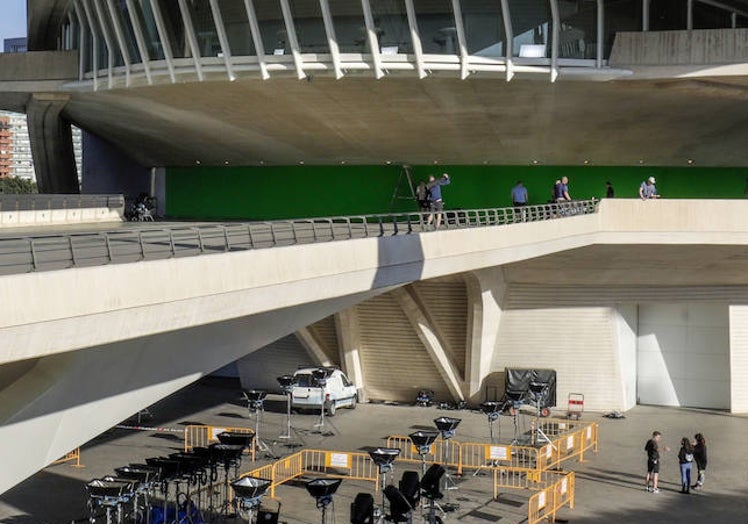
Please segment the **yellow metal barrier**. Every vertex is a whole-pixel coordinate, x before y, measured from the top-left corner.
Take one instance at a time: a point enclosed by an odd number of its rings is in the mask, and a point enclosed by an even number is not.
[[[377,468],[367,453],[362,453],[321,450],[309,450],[305,449],[272,463],[243,474],[241,478],[248,476],[255,476],[271,480],[270,497],[275,497],[275,488],[285,483],[307,474],[328,477],[368,481],[373,482],[378,491],[378,475]]]
[[[572,510],[574,506],[575,490],[575,477],[573,472],[569,472],[559,477],[552,483],[532,496],[529,501],[528,510],[528,524],[536,524],[544,520],[548,520],[555,521],[556,513],[563,507],[568,505]]]
[[[461,448],[462,444],[454,439],[450,439],[448,447],[445,440],[439,439],[430,446],[430,452],[426,458],[426,463],[434,463],[445,464],[458,469],[458,473],[462,473],[461,460]],[[413,445],[409,437],[398,435],[387,437],[387,447],[396,448],[402,450],[397,461],[421,463],[422,459],[418,452],[417,448]]]
[[[68,453],[61,458],[53,462],[52,465],[56,465],[68,462],[74,462],[73,467],[81,468],[86,467],[81,464],[80,457],[81,456],[80,452],[80,448],[76,448],[76,449]]]
[[[185,427],[184,434],[184,451],[187,452],[197,447],[206,447],[211,444],[219,442],[217,435],[223,432],[227,432],[247,434],[255,434],[254,430],[249,428],[227,427],[200,425],[190,425]],[[255,461],[256,451],[256,446],[252,446],[250,453],[252,460]]]

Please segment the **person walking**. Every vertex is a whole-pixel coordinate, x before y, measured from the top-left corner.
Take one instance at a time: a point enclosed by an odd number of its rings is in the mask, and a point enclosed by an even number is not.
[[[642,200],[655,199],[659,199],[660,195],[657,193],[656,184],[655,186],[656,180],[654,176],[650,176],[649,178],[642,183],[639,189],[639,196]]]
[[[431,213],[426,224],[431,225],[436,215],[435,229],[439,229],[442,221],[442,212],[444,208],[441,187],[451,183],[450,176],[445,172],[439,179],[435,179],[434,175],[430,175],[428,180],[427,187],[429,194],[429,201]]]
[[[512,188],[511,193],[512,204],[515,209],[516,214],[519,210],[523,223],[526,219],[526,212],[523,208],[527,206],[528,200],[528,193],[527,189],[523,184],[522,180],[518,180],[515,186]]]
[[[658,493],[660,492],[658,485],[660,468],[660,459],[659,444],[662,438],[662,434],[658,431],[653,431],[652,438],[647,441],[644,449],[647,454],[647,473],[645,479],[645,488],[647,492]],[[669,451],[669,449],[666,445],[663,450]]]
[[[692,465],[694,460],[694,448],[690,440],[685,436],[681,441],[681,447],[678,454],[678,458],[680,466],[681,476],[681,487],[682,485],[681,493],[686,494],[690,494]]]
[[[707,466],[707,447],[705,437],[700,433],[695,434],[695,444],[693,453],[694,459],[697,469],[697,482],[691,488],[695,490],[700,490],[703,486],[705,478],[705,473]]]
[[[568,186],[569,182],[568,177],[564,176],[555,184],[554,189],[554,200],[557,202],[567,202],[572,200],[569,193],[569,188]]]

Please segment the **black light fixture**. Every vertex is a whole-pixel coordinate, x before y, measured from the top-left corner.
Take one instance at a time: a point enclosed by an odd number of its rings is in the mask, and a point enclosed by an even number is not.
[[[237,480],[231,483],[232,488],[238,501],[238,505],[239,509],[247,513],[246,521],[249,524],[253,523],[254,512],[260,505],[261,500],[272,483],[270,480],[259,477],[248,476]]]
[[[333,503],[333,497],[342,483],[342,479],[330,479],[320,478],[307,482],[305,486],[308,492],[316,501],[316,507],[322,512],[321,520],[321,524],[326,524],[326,515],[328,506]]]
[[[287,404],[286,423],[286,433],[278,438],[290,440],[292,437],[291,410],[293,388],[298,384],[298,378],[294,375],[287,375],[289,374],[277,377],[277,381],[281,387],[283,392],[286,397]]]
[[[426,471],[421,480],[421,495],[428,500],[428,517],[427,521],[431,524],[438,522],[436,516],[437,504],[437,500],[443,497],[440,487],[442,477],[445,473],[445,468],[438,464],[434,464]]]
[[[462,420],[458,418],[442,416],[434,419],[434,424],[439,430],[444,441],[444,456],[447,463],[451,460],[450,445],[450,440],[455,436],[457,428]],[[445,483],[444,487],[445,491],[458,489],[458,486],[447,470],[445,468]],[[458,508],[456,507],[452,507],[453,510]]]
[[[383,491],[383,494],[389,503],[390,511],[389,520],[394,523],[411,522],[413,507],[403,493],[399,489],[392,485],[388,485]]]
[[[501,410],[503,406],[501,402],[489,401],[481,404],[480,407],[482,413],[487,416],[487,419],[489,427],[490,442],[493,443],[494,441],[494,435],[493,426],[495,422],[499,419]],[[499,439],[500,437],[500,425],[499,427]]]
[[[375,520],[375,512],[374,497],[368,493],[358,493],[351,504],[350,523],[353,524],[374,524]]]
[[[255,434],[253,433],[246,433],[231,431],[226,431],[220,433],[216,436],[220,443],[230,445],[241,446],[245,449],[251,449]]]
[[[319,367],[311,371],[313,382],[320,390],[320,417],[318,421],[314,426],[318,428],[318,432],[322,435],[326,435],[325,428],[325,414],[328,400],[326,390],[327,381],[332,373],[332,369],[330,368]]]
[[[264,409],[264,402],[267,396],[267,390],[251,389],[243,392],[248,405],[248,409],[253,413],[260,411]]]
[[[426,456],[431,453],[431,449],[432,445],[438,437],[439,433],[435,431],[417,431],[410,434],[409,437],[416,449],[418,454],[421,456],[422,468],[422,473],[425,473],[426,467]]]
[[[384,495],[384,491],[386,484],[386,473],[393,471],[393,464],[402,451],[398,448],[384,448],[380,447],[368,452],[371,459],[377,467],[380,481],[380,488],[383,494],[382,497],[381,514],[384,514],[385,506]]]

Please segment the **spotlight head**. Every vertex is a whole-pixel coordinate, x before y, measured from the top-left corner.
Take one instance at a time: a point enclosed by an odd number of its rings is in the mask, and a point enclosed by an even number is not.
[[[452,438],[455,434],[456,429],[460,423],[462,419],[457,418],[442,416],[434,419],[434,423],[444,439]]]
[[[331,374],[329,369],[323,368],[317,368],[312,371],[312,376],[314,380],[320,388],[326,387],[327,379]]]
[[[331,479],[319,478],[306,483],[305,486],[310,496],[314,497],[316,499],[318,508],[326,507],[332,500],[333,495],[336,493],[342,482],[342,479]]]
[[[400,454],[401,450],[397,448],[381,448],[381,447],[368,452],[374,464],[378,466],[380,473],[384,473],[387,471],[391,470],[392,464]]]
[[[256,503],[264,495],[271,484],[270,480],[258,477],[249,476],[237,480],[231,483],[232,488],[238,498],[245,502]]]
[[[502,408],[502,404],[498,402],[492,401],[481,403],[480,408],[481,412],[488,417],[489,422],[494,422],[499,418],[500,412]]]
[[[529,390],[534,400],[538,401],[544,396],[547,389],[547,384],[535,382],[531,382],[529,385]]]
[[[242,446],[242,448],[250,448],[255,436],[254,432],[243,433],[226,431],[218,434],[217,438],[221,444],[234,445]]]
[[[439,464],[432,464],[423,476],[421,480],[421,490],[424,497],[431,500],[441,499],[443,495],[440,490],[441,477],[446,473],[444,467]]]
[[[292,375],[283,375],[278,377],[277,376],[277,381],[284,391],[288,391],[296,385],[298,381],[296,376]]]
[[[251,389],[249,390],[245,390],[244,393],[248,401],[253,402],[259,402],[264,401],[267,396],[267,390],[262,390]]]
[[[420,455],[425,455],[430,453],[431,444],[432,445],[439,435],[439,433],[435,431],[417,431],[410,434],[409,437],[414,446],[416,447]]]

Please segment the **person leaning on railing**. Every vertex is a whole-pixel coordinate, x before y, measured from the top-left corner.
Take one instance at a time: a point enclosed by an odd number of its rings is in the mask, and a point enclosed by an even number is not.
[[[655,199],[661,198],[657,191],[655,183],[656,182],[655,177],[651,176],[647,180],[642,183],[639,189],[639,196],[642,200]]]

